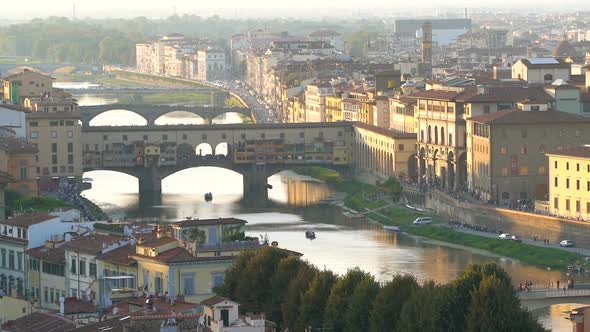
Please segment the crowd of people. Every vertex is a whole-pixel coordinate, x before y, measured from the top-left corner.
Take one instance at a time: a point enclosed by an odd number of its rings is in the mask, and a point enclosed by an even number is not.
[[[74,182],[69,182],[61,181],[58,186],[53,189],[55,190],[49,190],[46,194],[53,196],[61,200],[74,206],[80,210],[81,216],[82,221],[96,221],[97,219],[93,213],[84,200],[80,197],[78,183]]]

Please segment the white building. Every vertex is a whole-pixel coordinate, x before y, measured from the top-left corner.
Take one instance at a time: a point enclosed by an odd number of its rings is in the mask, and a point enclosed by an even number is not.
[[[55,234],[61,235],[67,232],[76,231],[79,227],[92,226],[92,223],[86,223],[80,222],[80,215],[78,210],[70,210],[65,212],[45,213],[34,213],[21,215],[17,217],[7,219],[0,222],[0,290],[2,290],[7,294],[24,296],[27,288],[26,276],[28,269],[27,263],[25,259],[25,252],[27,249],[41,246]]]
[[[198,67],[198,72],[197,76],[198,80],[209,81],[214,80],[218,78],[222,75],[226,68],[225,59],[225,54],[223,50],[215,48],[209,48],[202,50],[198,51],[197,55]]]
[[[569,81],[571,74],[571,64],[567,63],[560,59],[550,57],[546,58],[527,58],[519,60],[512,66],[512,78],[526,81],[527,83],[549,84],[559,79]]]
[[[340,33],[332,30],[326,29],[321,29],[311,33],[309,36],[310,39],[323,41],[329,43],[336,51],[340,52],[344,52],[345,48],[344,41]]]
[[[26,113],[22,110],[14,106],[10,105],[0,105],[0,137],[5,136],[15,137],[20,138],[26,139]]]
[[[210,332],[259,332],[276,331],[276,325],[272,322],[265,320],[264,315],[239,317],[239,304],[221,296],[214,296],[204,300],[200,303],[203,307],[204,324]]]
[[[326,106],[325,97],[333,94],[333,89],[332,84],[328,83],[312,83],[307,85],[305,89],[306,113],[306,118],[307,122],[326,122]]]

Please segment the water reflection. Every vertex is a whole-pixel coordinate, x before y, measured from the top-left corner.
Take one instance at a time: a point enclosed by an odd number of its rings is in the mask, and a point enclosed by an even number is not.
[[[573,303],[567,303],[563,304],[557,304],[533,311],[533,313],[539,320],[542,325],[554,332],[568,332],[572,331],[572,323],[567,319],[569,316],[568,312],[575,309],[580,307],[587,306],[587,304]]]
[[[73,96],[78,102],[79,106],[106,105],[118,103],[118,99],[116,95],[100,94],[74,94]]]

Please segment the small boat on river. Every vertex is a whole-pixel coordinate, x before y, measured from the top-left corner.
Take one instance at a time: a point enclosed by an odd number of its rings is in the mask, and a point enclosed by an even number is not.
[[[206,193],[204,196],[205,201],[207,202],[211,202],[213,198],[212,195],[212,193],[208,192],[210,193]]]
[[[305,236],[307,237],[305,238],[311,239],[315,239],[316,237],[315,232],[313,231],[306,231]]]
[[[385,231],[394,232],[401,232],[401,229],[399,227],[395,226],[384,225],[383,228]]]

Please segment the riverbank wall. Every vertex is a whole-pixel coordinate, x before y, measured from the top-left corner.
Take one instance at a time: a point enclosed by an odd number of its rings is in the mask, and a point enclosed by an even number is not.
[[[496,229],[509,229],[509,224],[515,224],[523,226],[529,226],[536,229],[541,228],[547,230],[562,232],[566,230],[574,232],[577,231],[590,231],[590,223],[579,221],[563,219],[544,215],[512,210],[460,201],[442,192],[434,190],[423,195],[423,206],[432,211],[437,215],[451,219],[456,219],[464,223],[483,225]]]

